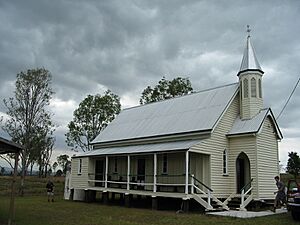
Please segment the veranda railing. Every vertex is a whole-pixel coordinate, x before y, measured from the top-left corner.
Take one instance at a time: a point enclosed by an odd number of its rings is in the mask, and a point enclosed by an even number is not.
[[[157,175],[149,174],[131,174],[128,176],[127,174],[109,173],[107,175],[107,182],[104,174],[88,173],[88,181],[90,186],[95,186],[111,188],[132,189],[143,189],[147,186],[147,190],[167,191],[174,192],[179,192],[178,187],[185,187],[185,174],[161,174]]]

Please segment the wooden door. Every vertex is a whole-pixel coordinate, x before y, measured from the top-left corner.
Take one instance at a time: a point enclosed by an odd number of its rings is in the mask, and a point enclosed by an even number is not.
[[[138,158],[137,167],[137,182],[140,183],[144,183],[145,181],[145,160],[144,158],[140,158],[139,160]]]

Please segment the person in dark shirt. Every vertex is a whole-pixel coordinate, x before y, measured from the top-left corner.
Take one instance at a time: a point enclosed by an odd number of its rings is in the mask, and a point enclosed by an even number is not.
[[[50,180],[48,180],[46,187],[47,191],[48,201],[49,203],[51,199],[52,202],[54,202],[54,185],[52,181]]]
[[[276,207],[281,204],[286,204],[286,200],[285,187],[284,183],[280,181],[279,176],[278,176],[274,177],[274,178],[276,182],[276,185],[278,189],[279,190],[273,193],[276,194],[275,200],[274,203],[274,207],[272,211],[274,212],[276,211]]]

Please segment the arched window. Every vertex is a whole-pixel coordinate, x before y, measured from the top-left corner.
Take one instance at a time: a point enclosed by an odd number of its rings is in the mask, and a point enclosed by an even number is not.
[[[223,152],[223,175],[228,175],[228,162],[227,164],[228,158],[227,150],[226,148]]]
[[[244,98],[248,98],[248,91],[249,93],[248,86],[248,79],[244,79],[243,84],[244,82]]]
[[[259,98],[262,98],[262,88],[261,79],[258,80],[259,92]]]
[[[256,90],[256,80],[253,76],[253,78],[251,78],[251,97],[257,97]]]

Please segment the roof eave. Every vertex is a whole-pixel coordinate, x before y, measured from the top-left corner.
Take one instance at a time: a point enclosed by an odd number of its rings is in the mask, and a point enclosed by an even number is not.
[[[213,126],[212,131],[213,132],[219,123],[220,121],[223,117],[223,116],[231,104],[233,102],[239,91],[239,87],[237,87],[233,95],[230,100],[227,104],[223,111]]]
[[[237,75],[238,76],[243,73],[248,72],[261,72],[259,73],[264,74],[264,72],[262,70],[258,69],[248,69],[240,71],[239,71]]]
[[[243,132],[231,134],[226,134],[227,137],[233,137],[244,136],[255,135],[259,133],[260,133],[261,130],[263,126],[262,126],[265,120],[268,116],[270,117],[272,122],[273,122],[276,132],[277,136],[277,140],[279,140],[283,139],[283,137],[278,125],[271,109],[269,107],[268,109],[265,114],[265,115],[260,124],[257,130],[255,130],[247,132]]]
[[[22,146],[16,143],[9,140],[5,139],[1,137],[0,138],[0,154],[15,153],[16,153],[20,152],[23,148]]]
[[[257,131],[252,131],[250,132],[239,133],[231,134],[227,134],[225,135],[229,138],[234,137],[249,136],[254,136],[259,132]]]
[[[279,125],[278,125],[273,113],[270,107],[269,110],[270,115],[269,115],[275,127],[276,133],[277,131],[278,140],[279,140],[283,139],[283,135],[279,127]]]

